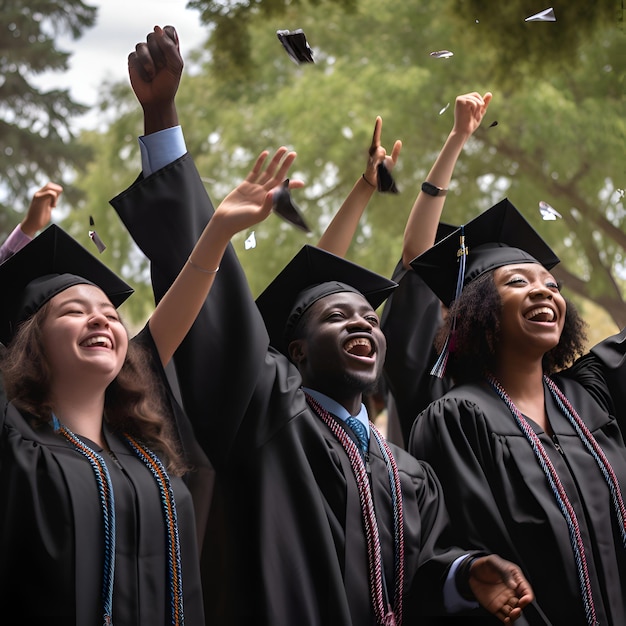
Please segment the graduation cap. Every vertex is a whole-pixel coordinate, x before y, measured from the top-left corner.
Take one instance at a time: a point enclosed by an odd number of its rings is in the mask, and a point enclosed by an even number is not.
[[[291,195],[289,188],[289,179],[286,179],[280,187],[276,189],[273,195],[273,209],[276,214],[289,223],[306,233],[312,232],[305,221],[301,211],[293,201]]]
[[[269,336],[271,345],[286,354],[288,343],[303,314],[314,303],[325,296],[342,292],[353,292],[362,295],[374,309],[378,308],[397,286],[395,282],[340,257],[313,246],[305,245],[255,301],[264,319]]]
[[[539,263],[549,270],[558,263],[559,259],[534,229],[508,199],[504,199],[466,224],[460,227],[410,262],[415,272],[421,277],[443,303],[448,306],[458,297],[465,286],[483,274],[502,266],[521,263]],[[432,373],[441,377],[445,370],[448,352],[448,340]]]
[[[3,298],[0,307],[0,341],[6,345],[10,342],[19,323],[24,321],[38,310],[55,295],[74,285],[81,284],[91,284],[101,288],[116,308],[133,293],[133,289],[56,224],[50,226],[23,248],[0,265],[0,284],[2,288]]]
[[[457,230],[459,226],[452,225],[441,221],[438,225],[435,238],[435,243],[437,243],[443,239]]]
[[[302,29],[297,29],[293,31],[285,30],[280,30],[276,31],[277,37],[285,49],[289,56],[296,64],[305,63],[314,63],[312,52],[305,35]]]
[[[383,160],[377,166],[377,190],[382,193],[390,193],[397,194],[398,190],[395,181]]]
[[[447,307],[460,293],[457,289],[457,281],[461,264],[465,260],[465,269],[460,289],[484,273],[502,266],[517,263],[540,263],[549,270],[558,263],[559,259],[522,215],[508,199],[504,199],[463,226],[456,229],[410,263],[412,267],[430,287]],[[466,252],[459,252],[463,246]]]

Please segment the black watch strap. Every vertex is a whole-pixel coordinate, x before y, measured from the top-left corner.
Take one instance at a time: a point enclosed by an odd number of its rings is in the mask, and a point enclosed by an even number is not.
[[[427,194],[433,196],[443,196],[447,194],[448,189],[444,189],[426,181],[421,184],[422,191]]]

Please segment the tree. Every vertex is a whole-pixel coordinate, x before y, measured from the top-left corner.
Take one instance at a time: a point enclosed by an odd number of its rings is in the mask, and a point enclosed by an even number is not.
[[[18,219],[12,208],[29,205],[29,189],[48,180],[65,183],[65,200],[72,201],[75,195],[69,183],[71,174],[88,156],[88,152],[73,142],[74,137],[69,125],[71,118],[84,112],[87,108],[73,101],[67,90],[55,89],[43,92],[31,83],[33,77],[46,71],[63,71],[67,69],[69,54],[56,48],[55,37],[68,33],[74,38],[78,38],[84,30],[94,24],[97,10],[79,0],[3,0],[0,15],[0,135],[2,142],[0,153],[0,179],[3,201],[0,205],[0,231],[9,232]]]
[[[327,222],[362,171],[376,114],[383,116],[383,143],[389,148],[397,137],[405,143],[395,174],[401,193],[397,196],[375,195],[348,257],[388,276],[399,258],[403,228],[413,200],[452,123],[452,105],[455,95],[472,90],[495,92],[488,119],[466,149],[458,165],[444,215],[445,221],[461,224],[507,195],[562,257],[561,271],[567,294],[583,304],[588,297],[604,306],[619,327],[626,325],[626,308],[623,301],[624,201],[618,189],[625,187],[623,160],[626,126],[623,116],[624,34],[615,22],[601,23],[575,46],[567,69],[556,63],[548,69],[519,61],[527,69],[513,81],[496,78],[501,52],[486,36],[482,45],[463,33],[477,24],[468,19],[463,31],[447,12],[454,1],[416,0],[360,0],[349,15],[339,4],[289,6],[279,17],[250,13],[249,20],[251,72],[244,82],[237,73],[225,78],[210,60],[201,71],[186,72],[178,96],[179,113],[189,148],[215,202],[240,181],[258,152],[285,144],[298,150],[297,170],[308,186],[292,194],[315,232],[309,237],[273,216],[255,229],[257,247],[245,250],[246,232],[234,241],[257,295],[304,243],[315,243]],[[276,37],[276,29],[302,27],[314,51],[315,63],[297,66],[286,55]],[[140,113],[136,104],[112,126],[113,140],[141,133]],[[541,221],[538,201],[549,202],[564,218],[551,222]],[[105,152],[109,155],[136,153],[126,140]],[[431,57],[430,52],[446,48],[454,53],[447,59]],[[562,28],[558,22],[532,25],[538,28]]]

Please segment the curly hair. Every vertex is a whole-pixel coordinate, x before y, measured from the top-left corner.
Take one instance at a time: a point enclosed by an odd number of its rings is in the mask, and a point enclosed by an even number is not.
[[[120,372],[106,389],[104,418],[111,429],[121,435],[126,433],[139,440],[167,460],[167,468],[170,473],[180,476],[188,470],[183,459],[165,408],[165,394],[158,383],[150,367],[148,351],[135,342],[129,342],[128,351]],[[42,327],[50,307],[48,302],[20,326],[13,339],[0,356],[0,366],[8,399],[21,411],[30,415],[35,426],[49,423],[54,409],[50,393],[51,379],[51,369],[43,349]]]
[[[490,271],[480,276],[465,287],[459,297],[452,305],[442,327],[438,333],[435,343],[438,352],[442,351],[447,337],[450,336],[450,353],[447,365],[447,373],[458,383],[479,380],[496,366],[496,348],[501,331],[500,320],[502,308],[501,300],[493,276],[494,272]],[[566,313],[563,330],[558,344],[543,356],[543,369],[546,374],[554,373],[571,365],[585,351],[586,335],[586,324],[572,303],[566,299]],[[453,320],[455,325],[452,331]]]

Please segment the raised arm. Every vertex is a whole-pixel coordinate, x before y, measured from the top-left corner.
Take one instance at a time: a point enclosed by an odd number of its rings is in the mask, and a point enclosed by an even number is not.
[[[457,96],[455,103],[454,125],[425,181],[441,189],[447,190],[457,161],[467,140],[480,125],[493,95],[489,91],[482,96],[477,91]],[[404,267],[408,269],[412,260],[433,245],[446,197],[444,192],[433,197],[420,189],[406,224],[403,244],[402,259]]]
[[[342,257],[346,254],[350,245],[359,222],[366,207],[377,188],[378,183],[377,166],[383,161],[390,172],[396,164],[402,145],[401,141],[397,140],[394,144],[391,154],[387,155],[386,150],[381,144],[382,119],[379,115],[376,119],[372,141],[368,153],[368,159],[365,171],[355,183],[351,191],[330,223],[318,243],[318,247],[332,253]]]
[[[29,208],[22,222],[15,227],[13,231],[0,247],[0,263],[3,262],[30,242],[38,232],[48,225],[51,219],[52,209],[56,207],[58,199],[63,190],[61,186],[53,182],[49,182],[33,195]]]
[[[273,190],[283,182],[297,155],[282,147],[277,151],[267,167],[262,169],[269,153],[265,151],[259,155],[253,168],[243,182],[226,196],[215,212],[171,287],[160,301],[149,322],[150,329],[164,366],[168,363],[193,324],[212,286],[224,253],[233,235],[252,226],[266,218],[271,211]],[[303,182],[292,180],[289,187],[301,187]]]

